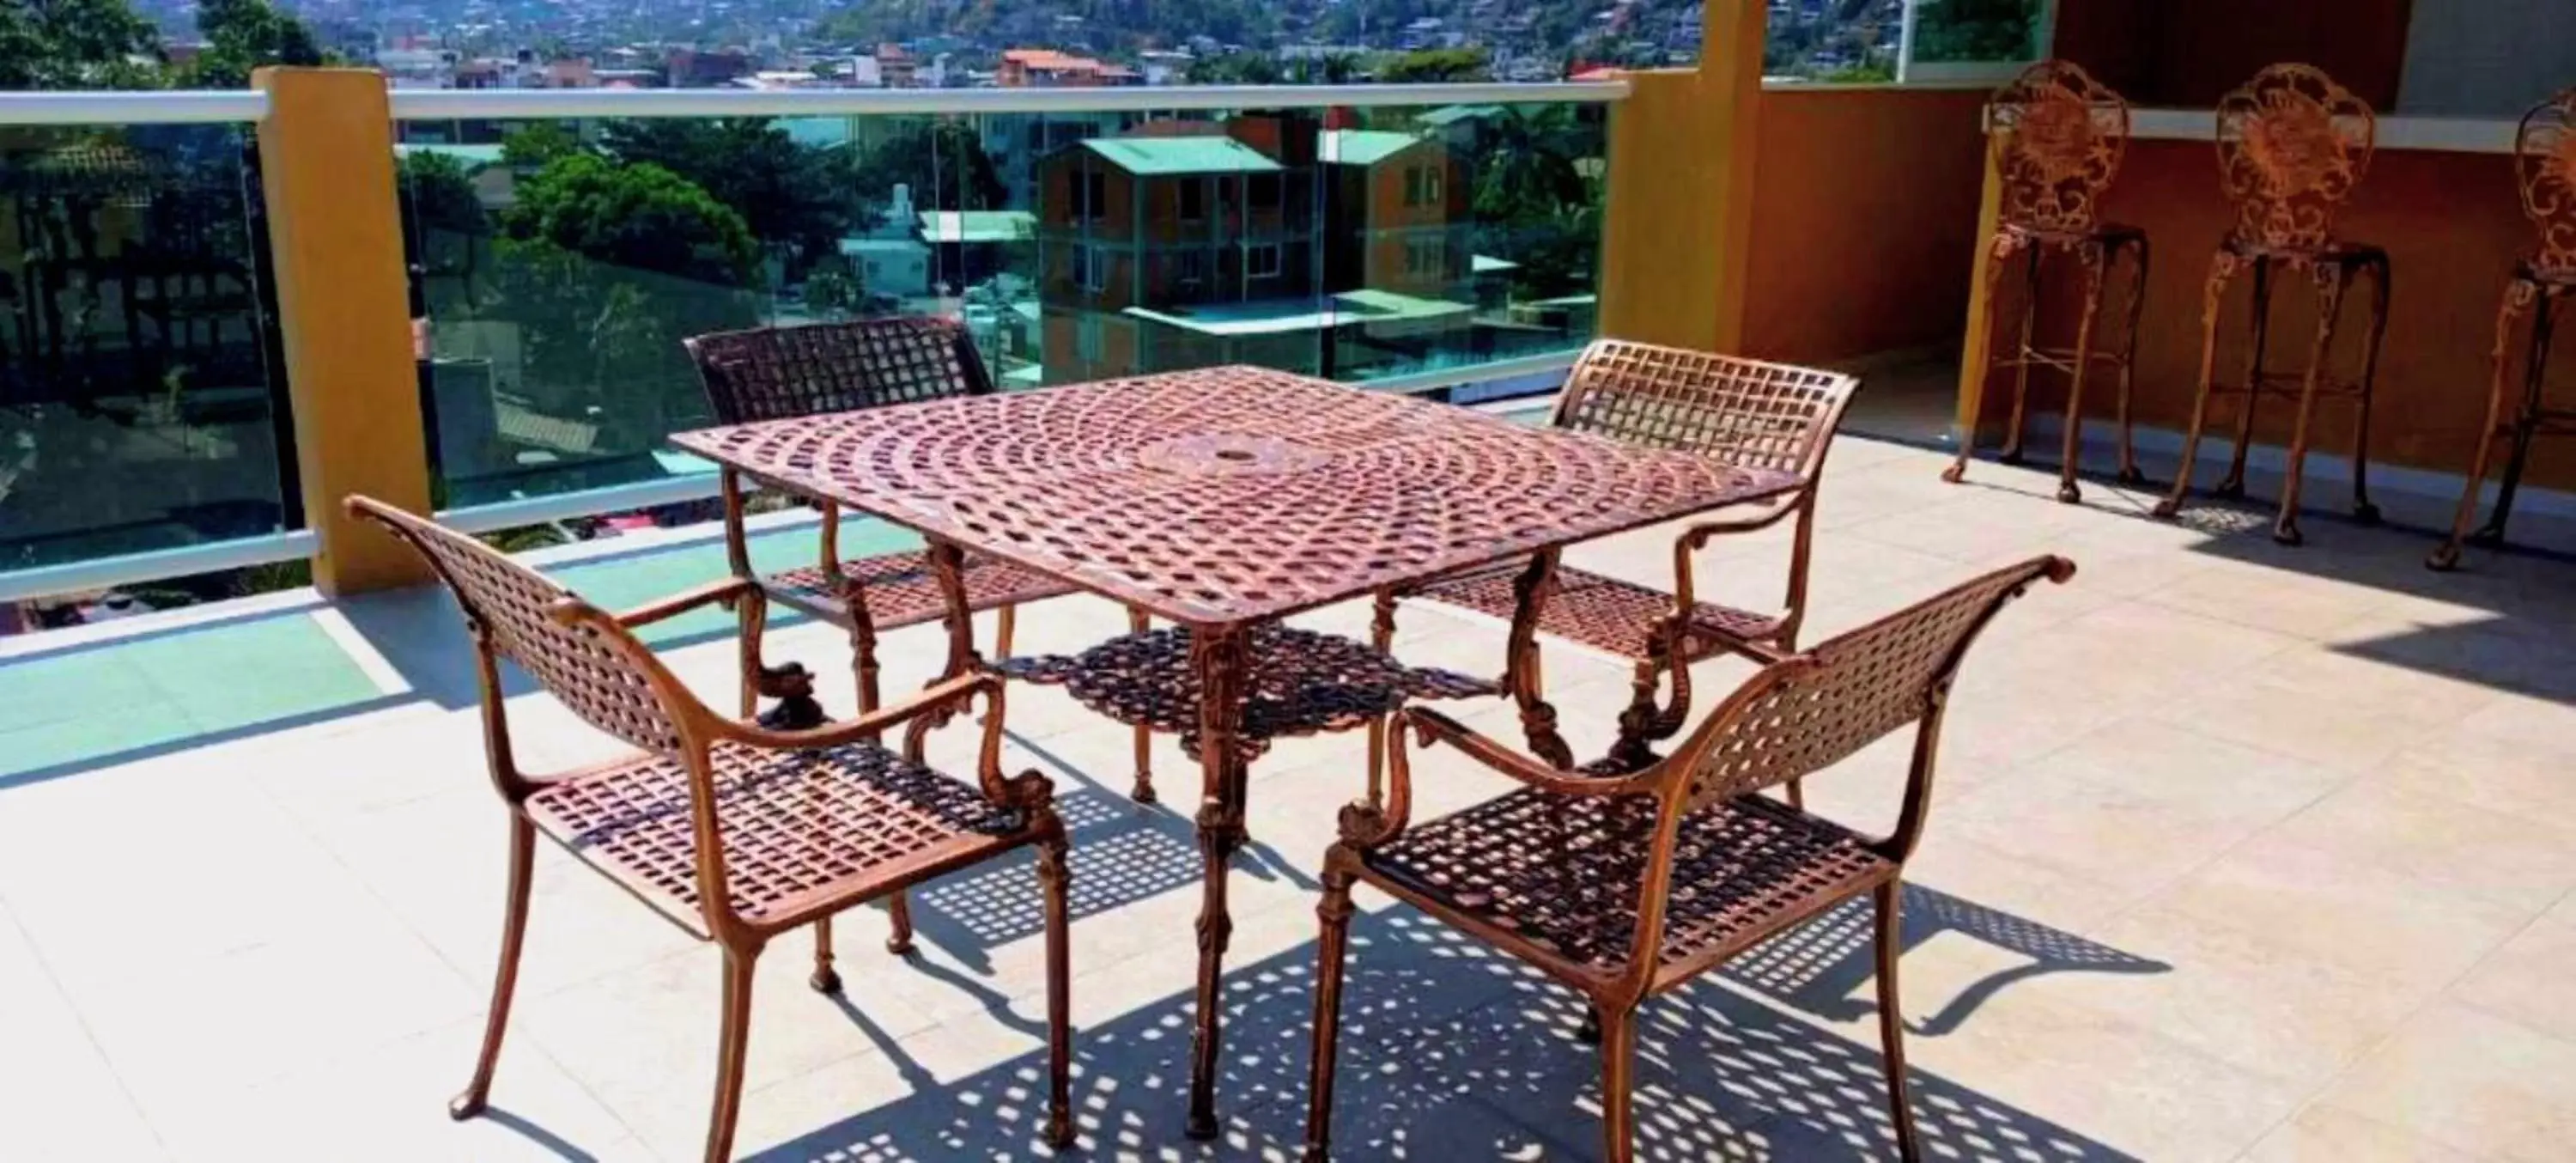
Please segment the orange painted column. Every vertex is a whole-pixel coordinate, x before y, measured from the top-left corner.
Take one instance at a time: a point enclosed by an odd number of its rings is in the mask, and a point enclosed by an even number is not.
[[[1698,70],[1656,70],[1629,75],[1634,92],[1611,112],[1608,192],[1601,255],[1601,327],[1604,335],[1711,350],[1736,350],[1742,343],[1752,226],[1758,102],[1766,11],[1762,0],[1711,0],[1704,8],[1704,50]]]
[[[341,498],[357,492],[424,514],[431,508],[430,475],[409,318],[388,96],[384,76],[374,70],[271,68],[257,71],[252,84],[270,95],[270,110],[257,132],[304,509],[320,545],[312,564],[315,586],[330,596],[426,581],[426,566],[388,536],[346,516]]]

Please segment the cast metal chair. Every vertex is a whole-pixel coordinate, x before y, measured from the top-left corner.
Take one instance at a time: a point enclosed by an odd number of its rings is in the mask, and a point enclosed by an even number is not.
[[[2242,498],[2256,411],[2265,397],[2292,397],[2297,407],[2273,538],[2286,546],[2301,543],[2300,502],[2315,405],[2323,394],[2349,398],[2358,406],[2351,441],[2354,519],[2374,524],[2380,517],[2367,492],[2372,391],[2387,319],[2392,269],[2384,248],[2340,239],[2334,232],[2335,213],[2364,177],[2375,149],[2375,115],[2365,102],[2312,65],[2280,64],[2266,68],[2219,103],[2216,131],[2224,192],[2236,209],[2236,222],[2215,253],[2204,293],[2204,340],[2193,410],[2171,493],[2154,511],[2158,517],[2177,517],[2187,497],[2212,397],[2241,396],[2229,469],[2212,493],[2224,499]],[[2268,372],[2265,361],[2275,269],[2307,275],[2315,293],[2318,321],[2304,370],[2296,373]],[[2214,375],[2220,322],[2227,286],[2248,265],[2253,276],[2250,353],[2243,383],[2219,383]],[[2349,377],[2330,377],[2328,367],[2345,300],[2355,280],[2367,275],[2372,287],[2370,326],[2358,371]]]
[[[2010,356],[1987,359],[1962,421],[1959,456],[1942,476],[1953,484],[1963,480],[1974,451],[1983,384],[1997,367],[2014,370],[2013,398],[2001,463],[2021,464],[2032,370],[2035,366],[2064,374],[2069,384],[2058,499],[2071,504],[2082,499],[2077,479],[2085,388],[2093,365],[2107,362],[2117,374],[2118,481],[2126,486],[2145,483],[2133,455],[2131,408],[2134,361],[2149,264],[2149,240],[2142,228],[2101,222],[2097,203],[2117,175],[2131,130],[2126,100],[2071,62],[2053,60],[2036,63],[1995,94],[1986,109],[2000,192],[1997,233],[1988,241],[1989,303],[2017,258],[2022,268],[2023,299],[2018,338]],[[2053,251],[2073,256],[2082,274],[2079,322],[2072,349],[2042,349],[2035,341],[2043,259]],[[2122,339],[2114,350],[2096,350],[2096,325],[2104,305],[2108,273],[2127,255],[2131,273]]]
[[[994,392],[995,385],[963,325],[940,317],[902,316],[708,334],[684,340],[717,420],[729,425]],[[743,533],[740,476],[728,467],[721,475],[730,562],[735,576],[753,580],[770,600],[845,630],[851,641],[862,714],[879,700],[878,634],[943,618],[944,596],[923,552],[907,551],[844,560],[838,550],[839,506],[821,500],[820,556],[816,565],[761,576],[751,566]],[[965,583],[972,612],[996,611],[996,657],[1012,655],[1018,604],[1077,592],[1074,587],[1003,561],[969,556]],[[758,653],[762,627],[746,618],[742,640],[742,714],[751,715],[759,694],[775,694],[795,679],[763,666]],[[1153,803],[1148,736],[1140,728],[1134,742],[1135,800]],[[909,926],[900,913],[894,940],[898,953],[909,949]],[[1131,633],[1148,629],[1144,614],[1129,611]]]
[[[1655,447],[1697,451],[1734,466],[1794,471],[1805,483],[1796,493],[1745,516],[1692,524],[1676,541],[1672,592],[1571,568],[1560,568],[1539,619],[1538,631],[1626,659],[1634,666],[1634,701],[1623,717],[1623,735],[1641,744],[1678,734],[1688,710],[1690,664],[1729,651],[1768,663],[1793,652],[1806,611],[1817,484],[1823,463],[1858,381],[1847,374],[1638,343],[1602,339],[1589,346],[1571,373],[1551,423],[1557,427]],[[1777,613],[1746,610],[1699,599],[1693,556],[1715,537],[1764,530],[1784,520],[1795,521],[1783,606]],[[1377,596],[1372,639],[1381,651],[1391,648],[1397,598],[1416,598],[1510,621],[1519,606],[1514,584],[1520,563],[1506,563]],[[1633,747],[1617,759],[1636,766],[1653,758]],[[1658,694],[1667,673],[1673,686],[1670,703],[1659,703]]]
[[[802,926],[815,930],[813,988],[838,994],[830,928],[833,915],[948,873],[1033,846],[1044,900],[1051,1074],[1046,1139],[1058,1148],[1071,1145],[1067,838],[1044,776],[1002,774],[1002,683],[987,674],[954,677],[899,705],[817,729],[779,731],[705,707],[635,636],[633,629],[710,605],[764,603],[762,587],[738,577],[622,614],[603,611],[474,540],[368,498],[351,497],[347,509],[381,524],[424,556],[457,599],[475,648],[490,776],[510,814],[509,880],[501,952],[483,1044],[471,1082],[449,1107],[458,1120],[484,1112],[512,1001],[528,914],[535,840],[550,838],[692,935],[723,947],[722,1032],[705,1158],[727,1159],[740,1106],[755,959],[775,937]],[[523,773],[514,757],[498,668],[513,661],[586,723],[636,748],[626,756],[552,777]],[[925,732],[965,710],[978,694],[987,702],[975,782],[958,781],[920,762]],[[905,730],[901,751],[882,745],[885,733]]]
[[[2576,435],[2576,408],[2548,405],[2544,389],[2556,315],[2561,303],[2576,296],[2576,87],[2528,111],[2518,127],[2516,159],[2523,206],[2540,234],[2537,251],[2517,265],[2498,314],[2488,410],[2449,538],[2427,561],[2434,570],[2449,570],[2458,564],[2464,542],[2500,547],[2535,437]],[[2501,439],[2511,445],[2493,513],[2473,534],[2470,530],[2496,445]],[[2528,320],[2521,399],[2509,399],[2514,331]]]
[[[1401,740],[1393,741],[1388,794],[1344,809],[1340,839],[1325,855],[1306,1158],[1328,1157],[1339,1011],[1354,884],[1365,882],[1583,992],[1600,1018],[1606,1158],[1631,1160],[1631,1072],[1639,1003],[1693,980],[1770,937],[1867,892],[1876,906],[1877,987],[1890,1109],[1899,1151],[1909,1161],[1921,1158],[1907,1097],[1897,976],[1899,880],[1926,824],[1941,724],[1955,677],[1978,633],[2004,605],[2040,578],[2067,581],[2075,567],[2062,558],[2042,557],[1994,572],[1763,669],[1729,697],[1673,756],[1635,774],[1603,778],[1555,770],[1423,707],[1399,713],[1423,746],[1443,742],[1526,787],[1436,820],[1409,826],[1410,760]],[[1892,834],[1868,837],[1756,793],[1818,772],[1908,725],[1915,728],[1913,762]]]

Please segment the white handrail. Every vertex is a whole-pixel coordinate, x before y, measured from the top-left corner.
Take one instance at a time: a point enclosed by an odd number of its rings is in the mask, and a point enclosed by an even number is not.
[[[200,91],[0,92],[0,126],[255,123],[265,119],[269,109],[269,94],[255,90]]]
[[[1616,102],[1629,96],[1632,86],[1626,79],[1601,82],[1340,85],[1083,87],[1079,88],[897,89],[434,90],[398,88],[391,93],[392,116],[398,121],[477,119],[560,119],[594,117],[838,116],[880,114],[938,114],[1215,110],[1278,108]]]

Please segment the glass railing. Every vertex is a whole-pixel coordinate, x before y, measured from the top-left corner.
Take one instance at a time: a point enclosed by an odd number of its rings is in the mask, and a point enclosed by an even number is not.
[[[255,160],[246,127],[218,124],[22,126],[0,129],[0,446],[0,573],[53,567],[114,556],[191,548],[291,530],[302,524],[289,467],[294,463]]]
[[[962,318],[998,383],[1015,389],[1226,363],[1251,363],[1408,391],[1466,382],[1480,369],[1572,352],[1592,337],[1606,153],[1606,106],[1590,102],[1478,102],[1394,106],[502,120],[406,119],[397,129],[424,402],[442,508],[461,509],[690,476],[707,468],[667,449],[666,435],[711,421],[680,341],[699,332],[895,313]]]

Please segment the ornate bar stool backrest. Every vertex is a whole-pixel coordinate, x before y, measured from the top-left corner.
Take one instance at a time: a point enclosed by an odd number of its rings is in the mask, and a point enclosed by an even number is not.
[[[727,424],[789,418],[994,391],[994,384],[962,324],[944,318],[899,316],[699,335],[685,341],[718,422]]]
[[[1768,667],[1736,691],[1662,767],[1663,823],[1647,866],[1631,966],[1652,965],[1662,944],[1662,921],[1682,825],[1687,814],[1811,776],[1910,724],[1922,727],[1896,827],[1878,854],[1900,863],[1911,853],[1925,820],[1939,719],[1949,686],[1974,638],[2001,608],[2043,577],[2063,583],[2075,572],[2073,562],[2049,555],[1997,570]],[[1772,886],[1772,891],[1793,891],[1797,886]]]
[[[351,497],[349,511],[378,522],[427,558],[461,606],[471,633],[487,663],[496,656],[514,662],[585,722],[623,741],[656,754],[678,757],[683,748],[682,733],[656,686],[670,681],[632,636],[578,596],[472,538],[366,497]],[[488,665],[482,667],[486,723],[498,724],[501,711],[495,671]],[[504,755],[493,755],[496,776],[506,776]],[[508,778],[502,779],[504,796],[517,798]]]
[[[1859,382],[1850,375],[1607,338],[1591,344],[1571,372],[1553,422],[1558,427],[1651,447],[1700,452],[1734,466],[1788,471],[1812,480]]]
[[[2036,63],[1994,93],[1987,108],[1988,127],[1995,147],[2000,194],[1999,219],[2005,227],[2052,235],[2086,235],[2099,225],[2098,201],[2120,170],[2131,129],[2130,109],[2125,99],[2070,61],[2049,60]]]
[[[2248,83],[2221,99],[2216,116],[2217,149],[2225,194],[2238,211],[2231,241],[2258,252],[2318,252],[2332,249],[2335,214],[2365,174],[2375,149],[2376,118],[2369,105],[2316,67],[2301,64],[2277,64],[2261,70]]]
[[[2519,125],[2516,143],[2517,165],[2524,208],[2540,233],[2539,248],[2531,264],[2543,274],[2576,278],[2576,88],[2570,88],[2528,111]]]

